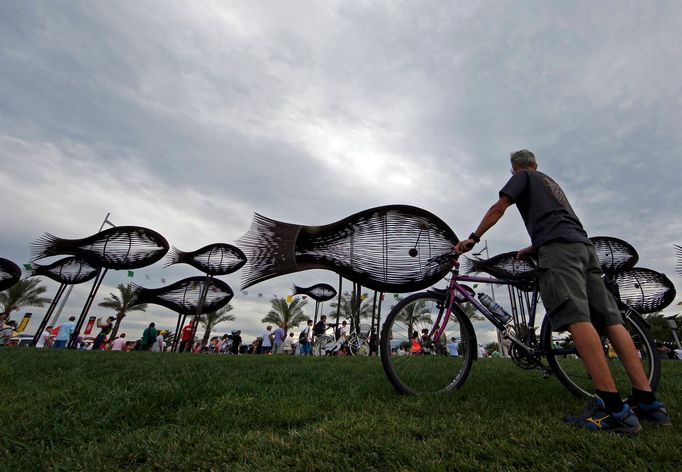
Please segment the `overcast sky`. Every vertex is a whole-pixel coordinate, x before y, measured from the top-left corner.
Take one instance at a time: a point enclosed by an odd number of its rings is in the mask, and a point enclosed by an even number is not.
[[[599,2],[305,1],[183,2],[179,1],[43,2],[0,0],[0,180],[4,213],[0,255],[21,265],[29,260],[29,244],[46,231],[63,238],[81,238],[95,233],[107,213],[116,225],[141,225],[161,232],[173,246],[189,251],[214,242],[233,242],[247,231],[254,211],[281,221],[311,225],[327,224],[367,208],[388,204],[410,204],[437,214],[462,238],[473,230],[509,176],[508,153],[525,147],[535,152],[541,169],[559,181],[590,235],[610,235],[629,241],[640,253],[639,265],[665,272],[680,289],[682,280],[675,272],[674,243],[681,244],[682,112],[682,10],[677,2]],[[332,272],[311,271],[273,279],[250,288],[247,297],[239,293],[240,273],[222,278],[238,293],[232,303],[238,321],[218,327],[219,332],[241,327],[248,342],[260,333],[271,295],[288,295],[292,284],[339,283]],[[491,255],[527,246],[529,238],[514,207],[486,236]],[[190,266],[165,268],[161,262],[136,272],[132,281],[152,288],[197,273]],[[150,320],[165,328],[175,328],[175,314],[151,304],[146,314],[130,314],[122,328],[135,336]],[[90,285],[76,287],[67,305],[67,313],[79,315]],[[125,272],[108,273],[97,302],[127,279]],[[681,312],[677,299],[666,313]],[[50,297],[58,285],[46,279]],[[40,318],[45,309],[25,308]],[[91,314],[107,315],[94,306]]]

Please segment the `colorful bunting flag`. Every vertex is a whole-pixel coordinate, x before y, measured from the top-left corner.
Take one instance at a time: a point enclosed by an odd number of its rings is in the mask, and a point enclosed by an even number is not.
[[[130,278],[134,277],[134,271],[130,270],[128,270],[127,274]]]

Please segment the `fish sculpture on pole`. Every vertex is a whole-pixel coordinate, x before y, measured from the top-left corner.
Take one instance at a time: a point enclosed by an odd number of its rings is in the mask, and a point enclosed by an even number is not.
[[[246,262],[246,257],[242,251],[237,247],[226,243],[215,243],[203,247],[197,250],[189,252],[183,252],[174,247],[169,251],[169,261],[166,266],[183,263],[188,264],[209,275],[224,275],[232,273],[240,269]]]
[[[296,285],[293,285],[294,295],[303,295],[308,296],[317,302],[322,302],[327,301],[333,298],[338,294],[335,288],[328,284],[321,283],[306,288],[300,287]]]
[[[133,299],[132,305],[148,303],[160,305],[182,314],[193,315],[197,312],[198,301],[202,298],[202,293],[205,294],[203,303],[201,307],[202,313],[215,311],[227,305],[234,295],[228,284],[216,278],[200,276],[186,278],[167,286],[154,289],[146,288],[134,284]]]
[[[280,222],[255,213],[250,230],[236,242],[248,257],[242,277],[242,289],[271,278],[300,271],[315,269],[327,269],[373,290],[388,292],[408,292],[423,289],[442,279],[452,266],[452,260],[441,256],[451,252],[458,239],[448,225],[435,215],[417,207],[402,205],[392,205],[368,209],[333,223],[321,226],[307,226]]]

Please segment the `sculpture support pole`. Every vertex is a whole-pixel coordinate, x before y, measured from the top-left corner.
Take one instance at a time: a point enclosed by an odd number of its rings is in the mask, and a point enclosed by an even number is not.
[[[178,312],[178,319],[176,324],[176,328],[174,332],[174,336],[173,341],[171,348],[171,352],[175,352],[176,348],[178,344],[178,340],[179,332],[181,325],[182,314]]]
[[[377,329],[376,340],[377,347],[376,351],[378,352],[378,345],[380,344],[381,324],[381,313],[382,303],[384,296],[384,292],[381,292],[380,294],[377,313]]]
[[[317,323],[318,315],[319,302],[317,300],[315,304],[314,321],[314,325]]]
[[[76,339],[79,335],[80,331],[98,290],[108,270],[109,269],[99,269],[98,274],[94,280],[93,286],[88,297],[75,327],[72,339],[68,342],[68,348],[75,348],[76,343]]]
[[[30,345],[31,347],[35,347],[41,335],[48,323],[48,321],[60,299],[61,298],[66,287],[66,284],[61,283],[55,295],[38,328]]]
[[[373,302],[372,313],[371,324],[369,333],[370,349],[370,356],[374,351],[374,345],[377,337],[373,336],[375,325],[375,319],[377,304],[377,293],[378,292],[374,291]]]
[[[343,276],[339,275],[339,286],[337,304],[336,323],[338,327],[339,322],[341,306],[342,286],[342,277]]]
[[[194,339],[198,328],[199,321],[202,315],[203,306],[207,295],[209,282],[212,277],[213,276],[207,275],[204,282],[197,306],[197,308],[194,319],[194,324],[191,336],[192,344],[194,343]],[[191,350],[192,349],[186,349]]]

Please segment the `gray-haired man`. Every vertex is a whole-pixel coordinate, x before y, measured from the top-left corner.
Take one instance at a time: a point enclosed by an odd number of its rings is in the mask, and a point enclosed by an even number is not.
[[[478,227],[467,239],[459,242],[455,248],[458,253],[470,251],[486,231],[496,224],[510,205],[516,203],[532,242],[530,246],[519,251],[517,258],[537,254],[540,292],[553,329],[569,331],[592,379],[598,399],[593,407],[583,415],[565,417],[566,421],[588,429],[637,435],[641,428],[638,417],[662,426],[671,426],[671,421],[662,403],[656,400],[642,366],[631,337],[625,327],[615,301],[606,288],[594,248],[561,188],[552,178],[538,171],[534,154],[526,149],[510,154],[512,176],[499,193],[499,198],[486,213]],[[632,382],[632,394],[627,403],[622,402],[608,366],[597,329],[603,330],[615,349]]]

